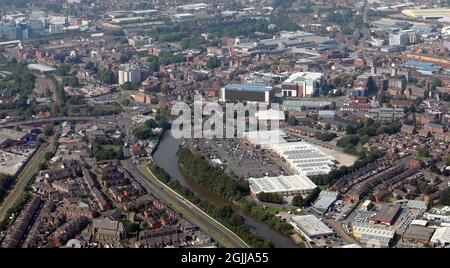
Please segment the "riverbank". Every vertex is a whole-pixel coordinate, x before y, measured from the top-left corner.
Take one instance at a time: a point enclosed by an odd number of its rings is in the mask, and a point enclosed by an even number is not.
[[[241,210],[238,205],[225,200],[197,183],[191,178],[182,173],[178,164],[178,157],[176,154],[183,141],[178,139],[174,139],[168,130],[162,138],[158,147],[153,156],[154,162],[156,165],[164,169],[174,180],[178,181],[181,185],[186,187],[199,196],[209,202],[218,206],[231,206],[238,214],[244,218],[245,224],[248,227],[254,230],[267,240],[272,241],[275,247],[280,248],[292,248],[305,247],[302,245],[298,245],[289,237],[279,233],[272,229],[267,223],[259,221]]]
[[[263,238],[253,230],[246,226],[243,218],[232,209],[232,207],[227,205],[223,206],[218,206],[203,199],[198,196],[189,189],[181,185],[178,181],[174,180],[160,168],[156,168],[157,166],[153,165],[149,165],[147,167],[150,171],[159,173],[161,176],[155,176],[156,178],[176,192],[201,209],[209,215],[223,224],[229,229],[235,233],[254,248],[269,248],[274,247],[272,242]],[[162,176],[165,179],[160,180]]]

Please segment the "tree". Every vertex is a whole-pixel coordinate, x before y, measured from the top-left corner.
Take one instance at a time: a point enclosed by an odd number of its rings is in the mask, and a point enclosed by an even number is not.
[[[294,206],[303,207],[305,204],[305,202],[302,196],[302,195],[299,194],[299,195],[294,196],[292,200],[292,205]]]
[[[115,84],[117,81],[116,76],[113,71],[108,69],[103,69],[105,70],[101,70],[97,75],[98,80],[106,84]]]
[[[92,62],[87,62],[85,66],[85,69],[93,72],[96,73],[98,72],[98,67]]]
[[[319,187],[317,187],[305,197],[304,202],[305,206],[309,206],[310,205],[316,200],[319,195],[321,191]]]
[[[133,90],[133,86],[131,82],[129,81],[125,82],[122,86],[122,89],[127,90]]]
[[[64,76],[68,75],[71,69],[71,66],[68,64],[60,64],[57,69],[57,73],[62,76]]]
[[[441,191],[439,198],[439,201],[438,201],[440,205],[442,205],[446,206],[450,205],[450,187],[448,187]]]
[[[124,226],[127,233],[135,233],[139,231],[139,224],[135,223],[132,222],[128,220],[124,220],[123,223]]]
[[[283,197],[280,195],[276,193],[268,193],[262,192],[258,194],[257,193],[257,198],[262,202],[274,203],[279,204],[283,203]]]
[[[215,56],[211,57],[209,57],[207,63],[207,65],[206,65],[208,69],[213,69],[217,68],[221,66],[221,61]]]
[[[63,82],[64,86],[76,87],[80,87],[79,80],[76,76],[68,76],[63,78]]]
[[[53,152],[46,152],[44,156],[44,158],[47,162],[48,161],[53,157]]]
[[[51,125],[47,125],[44,129],[43,131],[44,135],[48,137],[52,135],[53,135],[54,131],[53,132],[53,127]]]

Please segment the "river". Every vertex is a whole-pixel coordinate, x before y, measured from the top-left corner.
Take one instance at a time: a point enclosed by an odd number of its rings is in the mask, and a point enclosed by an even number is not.
[[[185,186],[202,198],[203,198],[216,205],[229,205],[245,219],[246,225],[255,230],[263,237],[267,240],[272,241],[277,248],[287,248],[300,247],[294,243],[293,240],[275,231],[263,223],[254,219],[241,211],[238,207],[202,186],[197,183],[193,180],[187,177],[183,176],[178,166],[178,158],[176,154],[182,141],[181,139],[176,139],[171,135],[170,131],[167,131],[161,140],[158,147],[153,155],[154,160],[157,165],[162,168],[173,178],[179,181],[181,185]]]

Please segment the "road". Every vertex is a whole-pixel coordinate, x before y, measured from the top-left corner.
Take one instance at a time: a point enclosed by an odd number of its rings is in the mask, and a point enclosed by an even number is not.
[[[355,239],[348,234],[343,228],[340,224],[339,222],[333,220],[325,219],[324,221],[335,230],[335,231],[346,243],[351,244],[355,244],[360,245],[360,243]]]
[[[234,233],[226,227],[211,217],[199,208],[158,180],[148,169],[144,170],[136,165],[129,159],[123,161],[123,165],[146,190],[173,207],[176,211],[196,224],[204,231],[210,235],[223,246],[230,248],[249,248],[250,246]]]
[[[20,125],[35,124],[41,124],[53,122],[72,121],[78,121],[99,120],[106,120],[113,119],[116,117],[114,116],[65,116],[61,117],[53,117],[36,119],[32,119],[20,121],[12,121],[0,123],[0,127],[12,127]]]
[[[9,192],[0,206],[0,223],[4,220],[7,215],[9,210],[14,206],[24,192],[27,186],[34,177],[39,170],[39,165],[43,160],[46,152],[51,150],[59,134],[55,134],[50,137],[41,145],[39,147],[24,169],[21,171],[16,180],[16,182],[11,191]]]

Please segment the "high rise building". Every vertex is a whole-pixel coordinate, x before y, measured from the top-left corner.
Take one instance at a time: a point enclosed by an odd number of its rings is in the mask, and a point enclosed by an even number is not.
[[[131,65],[125,65],[120,69],[118,73],[119,79],[118,78],[119,84],[120,85],[122,85],[129,81],[132,85],[138,85],[141,81],[141,72],[139,67]]]

